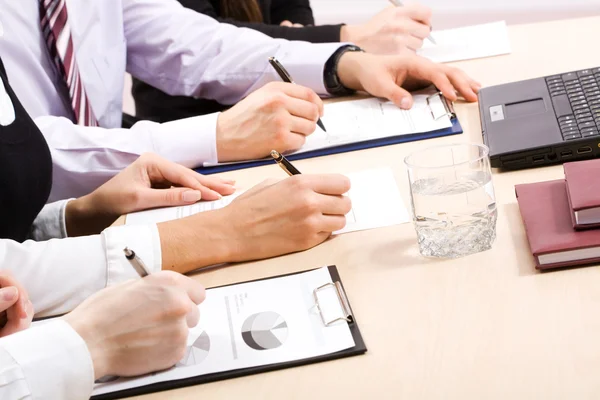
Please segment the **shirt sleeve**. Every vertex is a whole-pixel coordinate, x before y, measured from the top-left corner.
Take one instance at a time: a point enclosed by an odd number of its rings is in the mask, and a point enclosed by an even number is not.
[[[85,342],[72,328],[68,323],[60,319],[33,326],[29,329],[0,339],[0,399],[21,399],[44,400],[52,399],[71,400],[88,399],[92,393],[94,381],[94,374],[93,363]]]
[[[53,162],[53,183],[49,202],[82,196],[91,192],[114,176],[146,152],[153,152],[165,158],[191,168],[199,166],[206,162],[217,162],[216,139],[216,126],[218,113],[160,124],[148,121],[139,122],[130,129],[109,129],[78,126],[66,118],[48,116],[36,118],[35,122],[43,134],[51,150]]]
[[[30,238],[36,241],[41,241],[48,240],[52,238],[66,238],[67,236],[65,214],[66,206],[69,200],[64,200],[62,201],[46,204],[33,222]]]
[[[269,57],[276,56],[290,73],[296,83],[311,88],[320,94],[327,94],[323,79],[323,71],[325,63],[341,44],[313,44],[305,42],[291,42],[279,39],[272,39],[256,31],[219,23],[213,19],[183,7],[174,0],[123,0],[124,29],[127,45],[127,69],[135,77],[171,95],[185,95],[215,100],[222,104],[233,104],[264,84],[281,80],[268,62]]]
[[[73,238],[56,239],[40,242],[29,240],[23,243],[7,240],[0,240],[0,268],[10,270],[17,280],[25,284],[36,313],[36,317],[42,317],[63,314],[72,310],[92,294],[108,286],[140,277],[124,256],[123,250],[126,246],[134,249],[153,273],[162,270],[162,259],[159,234],[155,224],[145,225],[119,226],[106,229],[101,235],[97,235]]]

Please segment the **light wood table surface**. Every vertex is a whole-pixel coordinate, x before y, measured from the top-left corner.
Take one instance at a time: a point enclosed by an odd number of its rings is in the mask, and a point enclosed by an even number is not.
[[[600,268],[592,267],[546,273],[537,273],[529,250],[514,193],[514,184],[562,178],[562,166],[514,172],[495,172],[494,177],[498,206],[497,239],[492,250],[457,260],[431,260],[419,255],[413,226],[409,224],[342,235],[308,251],[263,261],[241,264],[194,275],[208,287],[334,264],[338,267],[368,349],[366,355],[147,395],[145,399],[450,399],[600,399]],[[600,50],[596,42],[600,32],[600,17],[509,27],[512,55],[456,63],[485,86],[573,70],[600,66]],[[477,104],[457,104],[456,109],[465,132],[461,135],[298,161],[297,166],[303,173],[348,172],[374,167],[392,166],[407,208],[409,204],[409,189],[403,158],[413,151],[436,144],[459,142],[482,142]],[[269,177],[282,177],[282,171],[275,165],[226,173],[245,187]]]

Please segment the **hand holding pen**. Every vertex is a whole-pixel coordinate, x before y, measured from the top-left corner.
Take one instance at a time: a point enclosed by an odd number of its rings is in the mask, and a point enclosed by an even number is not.
[[[290,75],[280,62],[274,57],[270,57],[269,62],[284,82],[289,83],[295,84],[295,83]],[[324,131],[326,131],[325,127],[320,118],[317,121],[318,126]]]

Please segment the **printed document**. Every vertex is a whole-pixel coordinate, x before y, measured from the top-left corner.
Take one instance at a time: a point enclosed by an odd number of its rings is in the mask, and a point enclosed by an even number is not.
[[[404,204],[391,169],[387,167],[346,174],[351,182],[351,188],[348,194],[352,202],[352,209],[346,216],[347,223],[345,227],[334,234],[339,234],[400,224],[410,221],[409,213]],[[242,192],[215,201],[201,202],[192,205],[157,209],[128,214],[126,218],[126,225],[134,224],[157,223],[185,217],[201,212],[223,208],[229,204]]]
[[[341,321],[325,327],[315,305],[313,290],[332,281],[328,268],[324,267],[299,274],[211,289],[206,290],[206,299],[199,307],[201,318],[198,326],[190,330],[187,350],[183,358],[171,369],[134,378],[106,377],[96,384],[93,395],[118,391],[156,383],[239,369],[286,362],[329,354],[354,347],[355,343],[347,322]],[[327,312],[322,316],[328,322],[344,315],[334,288],[326,288],[319,296],[319,308]]]
[[[448,62],[510,54],[511,50],[507,27],[505,21],[491,23],[438,31],[433,31],[432,35],[437,44],[434,44],[427,40],[425,40],[422,48],[418,50],[418,54],[435,62]]]
[[[387,100],[372,98],[327,104],[324,107],[324,115],[321,119],[326,128],[327,132],[318,127],[314,133],[308,136],[304,145],[296,151],[286,154],[297,154],[349,144],[390,137],[428,132],[446,129],[452,126],[450,117],[446,112],[443,101],[436,88],[432,86],[424,90],[413,92],[413,107],[409,110],[403,110]],[[204,163],[205,167],[247,162],[245,161],[226,163]]]

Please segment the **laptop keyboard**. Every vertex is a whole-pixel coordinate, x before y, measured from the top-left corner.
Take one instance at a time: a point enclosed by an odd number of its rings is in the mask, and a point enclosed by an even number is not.
[[[552,100],[563,138],[567,141],[596,136],[600,135],[600,68],[595,68],[546,77],[546,81]]]

